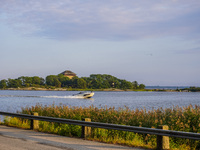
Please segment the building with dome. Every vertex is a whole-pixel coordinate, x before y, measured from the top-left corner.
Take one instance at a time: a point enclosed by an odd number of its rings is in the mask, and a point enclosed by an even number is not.
[[[66,77],[70,78],[71,79],[76,76],[78,76],[76,74],[69,70],[67,70],[61,73],[62,74]]]

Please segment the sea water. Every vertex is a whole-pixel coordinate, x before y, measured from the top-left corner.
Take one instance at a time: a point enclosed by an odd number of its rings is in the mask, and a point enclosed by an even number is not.
[[[35,104],[40,104],[44,106],[46,105],[48,106],[53,104],[56,105],[79,106],[84,107],[94,106],[99,107],[115,107],[117,110],[120,106],[122,108],[127,107],[131,109],[137,109],[146,108],[147,110],[161,108],[159,107],[166,108],[171,108],[177,106],[184,107],[190,105],[200,105],[200,92],[133,92],[105,92],[101,91],[95,92],[95,95],[89,99],[85,99],[78,97],[72,95],[78,93],[78,91],[20,91],[4,90],[0,90],[0,111],[13,112],[20,111],[22,107],[29,107],[37,105]]]

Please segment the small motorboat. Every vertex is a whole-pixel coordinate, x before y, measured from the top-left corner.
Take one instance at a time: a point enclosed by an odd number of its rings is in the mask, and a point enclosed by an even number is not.
[[[72,95],[77,97],[80,98],[92,98],[90,97],[94,96],[94,92],[81,92],[77,94]]]

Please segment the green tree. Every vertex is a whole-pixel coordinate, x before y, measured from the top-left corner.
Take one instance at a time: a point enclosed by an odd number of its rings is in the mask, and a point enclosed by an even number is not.
[[[113,81],[114,85],[114,88],[120,88],[120,84],[119,80],[115,80]]]
[[[1,80],[0,83],[0,87],[1,89],[5,89],[7,86],[7,80],[3,79],[5,80]]]
[[[22,84],[22,86],[25,86],[26,81],[26,77],[22,76],[17,79],[21,80]]]
[[[82,79],[84,79],[86,83],[86,88],[91,88],[91,84],[92,80],[90,77],[82,77]]]
[[[40,85],[45,85],[45,79],[41,77],[40,78]]]
[[[20,80],[21,80],[22,84],[22,86],[26,87],[30,87],[32,84],[32,77],[28,77],[22,76],[17,79]]]
[[[145,87],[145,85],[144,84],[140,84],[139,87],[139,89],[144,89]]]
[[[87,85],[85,80],[81,78],[78,78],[77,83],[77,87],[81,89],[85,89]]]
[[[132,83],[133,87],[133,89],[137,89],[138,87],[139,86],[137,81],[133,81]]]
[[[55,75],[50,75],[46,77],[46,84],[50,86],[55,86],[55,79],[57,79],[57,76]]]
[[[131,82],[125,80],[121,80],[121,83],[120,88],[123,89],[132,89],[133,87]]]
[[[71,81],[71,87],[74,88],[78,88],[78,79],[80,79],[76,76],[72,78]]]
[[[45,84],[45,80],[44,79],[37,76],[32,77],[28,77],[22,76],[18,78],[18,79],[22,81],[22,86],[25,87],[35,86],[44,85]]]
[[[103,88],[103,85],[102,84],[99,80],[93,79],[91,83],[91,88],[94,89],[99,89]]]
[[[61,82],[56,78],[54,78],[54,86],[60,88],[61,86]]]
[[[60,74],[56,77],[58,77],[58,79],[61,83],[61,87],[66,87],[70,86],[71,82],[69,78],[64,76],[63,74]]]
[[[103,80],[102,88],[110,88],[111,87],[109,82],[110,81],[106,80],[104,82]]]
[[[11,87],[15,88],[20,87],[40,86],[41,86],[45,85],[48,89],[48,86],[63,87],[79,88],[81,89],[90,88],[94,89],[111,88],[131,89],[135,89],[139,88],[141,89],[145,88],[145,85],[143,84],[139,85],[137,82],[137,81],[132,82],[132,83],[128,81],[119,79],[111,75],[105,74],[91,74],[90,77],[86,77],[78,78],[77,76],[70,79],[62,74],[57,74],[59,75],[50,75],[48,76],[44,79],[37,76],[32,77],[28,77],[22,76],[17,79],[8,79],[8,81],[6,81],[6,83],[3,81],[0,82],[0,88]]]
[[[19,79],[8,79],[8,87],[11,88],[17,88],[22,87],[22,81]]]
[[[32,84],[32,77],[25,77],[25,86],[28,87],[32,86],[33,82]]]
[[[33,77],[32,78],[32,84],[40,85],[41,81],[40,77],[36,76],[35,76]]]

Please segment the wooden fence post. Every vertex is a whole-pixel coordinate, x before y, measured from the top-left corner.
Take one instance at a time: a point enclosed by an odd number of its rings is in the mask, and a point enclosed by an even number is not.
[[[82,127],[82,132],[81,136],[82,138],[86,138],[91,136],[91,127],[83,126]],[[81,120],[84,121],[91,122],[91,119],[90,118],[86,118]]]
[[[169,137],[167,136],[163,136],[157,135],[157,150],[168,150],[169,148]],[[166,125],[161,125],[157,128],[159,129],[168,130],[168,126]]]
[[[38,130],[39,128],[39,122],[40,121],[36,120],[31,119],[31,122],[30,129],[34,130]],[[31,115],[38,116],[38,114],[39,113],[35,112]]]

